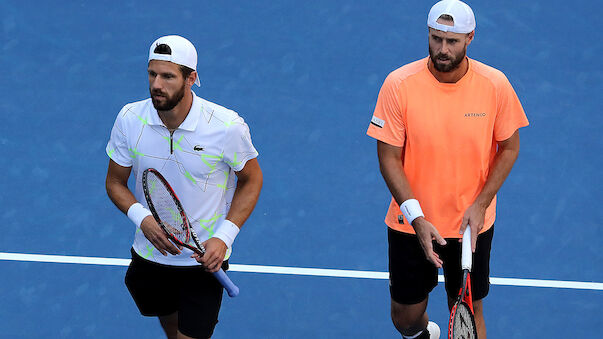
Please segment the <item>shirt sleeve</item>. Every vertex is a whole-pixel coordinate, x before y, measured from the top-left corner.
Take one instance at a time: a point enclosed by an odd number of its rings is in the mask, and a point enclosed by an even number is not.
[[[125,133],[124,118],[124,113],[127,108],[125,106],[119,113],[115,121],[111,132],[110,139],[106,147],[106,152],[109,157],[116,163],[121,166],[126,167],[132,167],[132,159],[129,154],[127,140]]]
[[[386,143],[394,146],[403,147],[405,140],[405,128],[403,116],[405,112],[404,98],[402,94],[403,90],[403,82],[394,73],[390,73],[383,83],[378,96],[376,107],[367,131],[367,135]]]
[[[226,132],[226,136],[224,144],[223,158],[225,163],[229,165],[234,171],[241,171],[244,167],[247,161],[257,157],[258,153],[252,142],[249,128],[242,118],[238,117],[228,128]]]
[[[497,90],[497,113],[494,128],[494,136],[496,141],[502,141],[511,137],[515,131],[522,127],[528,126],[529,124],[528,120],[521,104],[512,86],[502,72]]]

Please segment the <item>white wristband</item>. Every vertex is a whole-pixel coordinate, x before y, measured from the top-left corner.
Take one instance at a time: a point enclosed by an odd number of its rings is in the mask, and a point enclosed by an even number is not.
[[[222,240],[226,244],[228,248],[231,248],[234,241],[240,230],[240,228],[229,220],[225,219],[220,225],[217,230],[213,236]]]
[[[414,199],[409,199],[405,201],[400,205],[400,210],[401,210],[404,216],[411,225],[414,220],[418,217],[424,217],[424,215],[421,208],[419,203],[418,200]]]
[[[138,227],[140,227],[141,223],[142,223],[143,219],[150,215],[152,215],[152,213],[141,204],[137,202],[130,206],[127,212],[127,215],[130,220]]]

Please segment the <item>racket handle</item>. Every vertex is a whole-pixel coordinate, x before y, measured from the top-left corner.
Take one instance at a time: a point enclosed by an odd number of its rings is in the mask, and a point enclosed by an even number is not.
[[[471,230],[469,225],[467,225],[466,229],[463,234],[462,243],[462,248],[461,265],[463,270],[467,270],[471,271],[472,266],[472,262],[471,239]]]
[[[222,269],[221,269],[217,272],[213,273],[216,278],[222,285],[226,290],[229,296],[232,297],[236,297],[239,293],[239,289],[230,279]]]

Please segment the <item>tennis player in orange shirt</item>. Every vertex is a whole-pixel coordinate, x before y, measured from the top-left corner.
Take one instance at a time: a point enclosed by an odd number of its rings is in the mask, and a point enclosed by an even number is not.
[[[443,268],[449,307],[453,304],[461,285],[460,250],[459,240],[467,225],[471,225],[473,258],[472,284],[475,316],[479,339],[486,339],[482,300],[489,291],[489,261],[496,207],[496,194],[508,175],[518,155],[520,143],[518,129],[529,124],[516,93],[503,73],[466,56],[467,48],[474,38],[476,25],[473,10],[466,4],[457,0],[443,0],[433,5],[428,16],[429,57],[408,64],[390,73],[382,86],[367,134],[377,140],[377,150],[381,172],[392,195],[392,199],[385,221],[388,227],[391,314],[394,325],[404,338],[439,338],[440,328],[430,321],[426,312],[429,294],[437,284],[438,269]]]

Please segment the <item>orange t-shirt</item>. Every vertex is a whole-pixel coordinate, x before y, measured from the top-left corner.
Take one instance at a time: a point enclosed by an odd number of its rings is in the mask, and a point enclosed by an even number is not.
[[[469,58],[469,70],[457,83],[440,83],[427,68],[428,57],[403,66],[389,74],[380,91],[372,120],[367,132],[369,136],[391,145],[404,148],[403,157],[403,168],[415,197],[420,203],[426,219],[432,223],[444,238],[458,238],[463,215],[481,191],[486,181],[497,150],[497,141],[507,140],[519,128],[529,124],[520,102],[510,83],[502,72]],[[412,226],[404,219],[396,201],[392,198],[385,222],[391,228],[408,233],[414,233]],[[488,230],[495,221],[496,196],[486,211],[484,227],[481,232]]]

